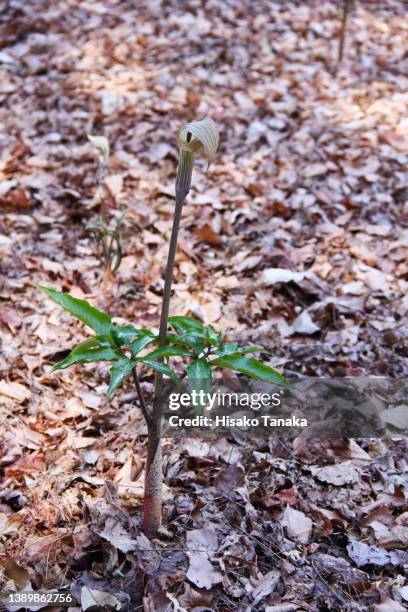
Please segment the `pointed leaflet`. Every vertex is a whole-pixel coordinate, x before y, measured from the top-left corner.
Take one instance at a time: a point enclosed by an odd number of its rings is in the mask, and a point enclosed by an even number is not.
[[[191,394],[194,391],[198,392],[203,391],[207,393],[211,390],[212,374],[211,368],[207,360],[202,358],[193,361],[186,369],[188,376],[188,388]],[[195,406],[195,414],[197,415],[201,414],[205,404],[199,399],[198,402]]]
[[[155,340],[157,336],[153,331],[144,328],[138,329],[130,324],[131,325],[114,326],[112,330],[112,335],[118,343],[120,345],[126,345],[130,346],[132,339],[135,344],[139,340],[143,338],[149,338],[150,343]]]
[[[143,358],[149,359],[153,359],[169,357],[174,356],[192,356],[192,352],[182,347],[174,346],[165,346],[156,349],[150,353]]]
[[[187,346],[193,349],[196,354],[200,353],[204,350],[205,346],[202,334],[197,334],[191,333],[183,334],[179,336],[172,333],[168,333],[166,337],[167,342],[183,346]]]
[[[274,369],[251,357],[250,358],[239,355],[227,355],[229,356],[220,357],[210,362],[212,367],[217,366],[234,370],[247,375],[253,378],[280,385],[288,386],[288,381]]]
[[[205,332],[205,337],[209,344],[213,346],[218,346],[222,341],[223,336],[222,332],[216,332],[212,325],[208,325]]]
[[[52,289],[37,285],[37,287],[45,293],[49,297],[67,311],[74,316],[93,329],[97,335],[109,335],[112,327],[111,319],[106,313],[102,312],[90,305],[87,301],[73,297],[69,294],[56,291]]]
[[[129,345],[130,349],[132,353],[132,356],[136,356],[143,348],[149,344],[150,344],[156,340],[156,336],[143,335]]]
[[[129,377],[135,364],[134,362],[125,357],[117,360],[113,365],[110,371],[111,378],[109,386],[107,392],[108,397],[110,398],[115,390],[122,384],[125,379]]]
[[[165,364],[160,362],[154,361],[156,360],[141,358],[143,359],[137,360],[140,362],[153,368],[157,371],[173,379],[178,381],[179,379],[176,373],[172,370]]]
[[[210,365],[206,359],[199,359],[192,362],[186,369],[188,376],[189,381],[193,379],[209,379],[211,382],[212,376],[212,371]]]
[[[243,355],[248,353],[265,352],[266,352],[264,347],[255,345],[254,346],[244,347],[240,347],[238,351],[239,354]]]
[[[188,388],[191,394],[194,391],[198,393],[202,391],[208,393],[211,389],[212,373],[210,365],[206,359],[197,359],[191,362],[189,366],[186,368],[188,377]],[[196,399],[194,404],[195,408],[194,413],[197,415],[202,414],[205,405],[200,396],[199,399]]]
[[[249,353],[261,352],[265,352],[264,348],[260,346],[244,347],[239,347],[238,342],[229,342],[218,348],[214,353],[220,356],[235,355],[243,355]]]
[[[220,356],[236,354],[240,353],[239,352],[239,346],[237,342],[228,342],[218,348],[214,353]]]
[[[66,368],[74,364],[79,363],[81,364],[96,361],[109,361],[117,359],[120,355],[120,351],[116,350],[109,346],[106,340],[102,337],[95,336],[83,342],[73,349],[69,355],[62,361],[56,364],[51,371],[55,371]]]
[[[191,333],[202,335],[205,333],[205,329],[203,325],[198,321],[190,317],[184,316],[173,316],[169,317],[168,321],[170,325],[176,332],[180,334]]]
[[[125,344],[129,344],[129,341],[133,338],[139,335],[140,331],[135,327],[130,324],[126,325],[113,326],[112,331],[112,336],[117,344],[121,346]]]

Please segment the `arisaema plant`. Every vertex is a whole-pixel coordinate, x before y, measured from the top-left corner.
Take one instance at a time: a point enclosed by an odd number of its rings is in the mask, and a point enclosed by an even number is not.
[[[88,231],[94,236],[96,248],[96,254],[104,269],[106,275],[113,275],[119,268],[122,258],[122,248],[120,230],[120,225],[127,211],[124,212],[115,223],[111,223],[109,219],[109,212],[106,203],[106,189],[104,183],[109,161],[110,149],[108,139],[102,136],[96,136],[88,135],[88,138],[97,151],[99,160],[96,185],[95,201],[99,206],[100,210],[100,214],[97,224],[87,226]]]
[[[210,163],[215,159],[219,138],[217,129],[210,117],[183,125],[178,134],[179,158],[175,190],[175,206],[165,276],[159,331],[139,327],[132,323],[125,325],[115,325],[108,314],[97,309],[86,301],[50,288],[38,286],[48,297],[93,330],[94,335],[71,350],[70,354],[53,368],[54,371],[78,364],[101,361],[111,362],[110,381],[107,392],[108,398],[129,378],[133,381],[137,393],[139,405],[146,421],[148,434],[145,473],[144,509],[143,530],[149,537],[156,533],[161,523],[162,515],[162,451],[161,446],[163,405],[160,390],[164,380],[169,379],[177,380],[184,376],[193,383],[197,380],[211,381],[214,369],[224,368],[235,371],[250,377],[279,385],[286,385],[286,379],[274,369],[250,355],[264,350],[258,346],[240,347],[237,342],[226,341],[223,334],[212,327],[188,316],[169,316],[170,300],[178,235],[183,206],[190,189],[195,156],[202,150]],[[145,398],[139,381],[139,371],[146,368],[156,372],[154,397]],[[175,357],[183,359],[183,371],[174,369],[173,364]]]

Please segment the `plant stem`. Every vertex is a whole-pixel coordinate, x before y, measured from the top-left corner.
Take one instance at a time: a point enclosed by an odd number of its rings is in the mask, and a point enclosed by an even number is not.
[[[162,465],[161,432],[162,403],[160,399],[160,389],[163,376],[157,372],[156,377],[154,403],[152,417],[147,421],[148,433],[148,450],[145,471],[144,509],[143,530],[147,536],[153,536],[160,526],[162,513]],[[165,346],[166,342],[168,319],[175,258],[182,209],[185,200],[177,197],[167,262],[159,331],[159,347]]]
[[[161,431],[162,403],[160,395],[163,377],[161,373],[156,374],[154,403],[151,418],[147,421],[148,433],[148,448],[145,471],[144,513],[143,524],[143,532],[150,537],[155,535],[161,524],[162,510],[162,464]],[[175,259],[181,216],[184,203],[190,188],[193,162],[193,154],[182,150],[180,154],[180,158],[176,181],[176,202],[166,268],[159,332],[159,347],[165,346],[166,342],[169,311]]]
[[[171,236],[167,261],[161,314],[159,333],[159,347],[166,345],[167,328],[170,302],[172,282],[173,278],[175,257],[177,246],[178,234],[182,210],[185,199],[176,198],[176,203]]]
[[[133,380],[135,385],[139,403],[145,419],[147,424],[151,420],[151,416],[149,415],[140,384],[140,383],[136,367],[132,370],[132,372]]]
[[[162,514],[162,483],[163,479],[162,468],[161,427],[160,421],[152,421],[148,426],[148,444],[145,471],[144,505],[143,528],[143,532],[149,537],[153,537],[157,532],[161,524]]]
[[[338,61],[339,65],[342,62],[344,50],[345,41],[348,15],[352,8],[352,0],[343,0],[343,10],[341,27],[339,40]]]

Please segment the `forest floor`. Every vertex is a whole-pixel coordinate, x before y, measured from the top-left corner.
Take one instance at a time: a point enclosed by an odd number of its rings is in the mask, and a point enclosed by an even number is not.
[[[173,313],[191,315],[224,330],[230,338],[264,345],[267,362],[287,375],[408,377],[408,8],[403,0],[359,2],[350,16],[344,61],[336,68],[340,14],[334,1],[189,0],[9,1],[0,18],[0,411],[0,578],[3,589],[69,587],[88,610],[94,597],[102,609],[275,611],[366,610],[393,612],[408,609],[408,557],[407,446],[405,439],[292,441],[186,438],[177,444],[165,441],[166,499],[161,537],[150,542],[139,532],[146,430],[130,383],[107,402],[108,365],[79,366],[50,376],[51,367],[88,333],[33,286],[38,283],[84,297],[119,321],[157,327],[163,284],[162,278],[172,217],[177,151],[175,136],[180,124],[209,114],[221,129],[220,152],[209,170],[199,160],[183,215],[172,304]],[[112,220],[128,209],[121,226],[124,255],[113,281],[104,277],[88,227],[99,218],[95,199],[97,160],[87,134],[107,136],[112,151],[106,183]],[[271,268],[307,273],[301,281],[276,284]],[[145,374],[142,387],[150,393],[153,380]]]

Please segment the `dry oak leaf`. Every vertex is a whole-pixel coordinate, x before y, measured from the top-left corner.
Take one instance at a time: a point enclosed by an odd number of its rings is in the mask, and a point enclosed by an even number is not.
[[[408,527],[401,525],[396,525],[390,529],[382,523],[376,520],[374,520],[367,525],[373,529],[377,543],[388,549],[396,548],[401,546],[406,547],[408,544]]]
[[[15,442],[24,448],[35,450],[42,445],[45,439],[44,435],[22,424],[19,424],[15,427],[10,427],[7,436],[14,446]]]
[[[14,559],[11,556],[7,555],[6,556],[4,568],[4,574],[8,579],[13,580],[15,586],[19,589],[23,589],[30,581],[30,577],[28,571],[16,563]]]
[[[1,379],[0,384],[0,395],[16,400],[18,403],[22,403],[26,400],[31,399],[31,392],[27,387],[22,384],[14,382],[7,382]]]
[[[198,227],[194,230],[196,234],[202,241],[207,243],[213,246],[218,246],[223,243],[221,238],[214,230],[209,224],[205,224],[204,226]]]
[[[216,571],[213,565],[208,558],[208,554],[217,550],[218,546],[218,539],[216,534],[213,530],[206,528],[193,530],[187,533],[186,544],[188,550],[189,562],[189,567],[186,576],[192,583],[201,588],[210,589],[213,585],[222,581],[222,576],[220,572]]]
[[[254,600],[254,605],[261,601],[275,590],[280,578],[280,573],[274,570],[270,571],[258,581],[252,593],[252,596]]]
[[[245,475],[243,470],[241,467],[234,465],[229,465],[219,471],[214,481],[214,486],[219,493],[229,498],[234,495],[238,487],[242,487],[245,482]]]
[[[87,417],[91,415],[92,411],[85,407],[83,403],[80,399],[76,397],[72,397],[66,401],[62,410],[60,417],[62,420],[73,419],[83,416],[83,417]]]
[[[188,553],[190,564],[186,576],[191,582],[200,588],[209,589],[214,585],[222,581],[222,574],[215,570],[215,569],[204,553],[196,552],[190,552]]]
[[[397,130],[392,131],[391,129],[387,131],[383,132],[382,136],[386,143],[396,150],[403,153],[408,153],[408,134]]]
[[[187,607],[188,610],[192,610],[200,607],[203,608],[210,608],[211,603],[213,599],[213,594],[207,591],[199,590],[201,591],[195,590],[186,582],[184,585],[184,593],[180,597],[180,601],[182,605]]]
[[[207,528],[202,528],[189,531],[186,536],[186,546],[189,551],[202,552],[215,552],[218,548],[218,538],[216,532],[211,529]]]
[[[304,279],[306,272],[292,272],[288,270],[280,268],[268,268],[263,271],[261,278],[262,282],[266,284],[270,285],[283,282],[284,283],[295,281],[293,282],[301,281]]]
[[[359,477],[359,473],[355,466],[348,462],[346,462],[323,467],[311,466],[311,473],[319,480],[336,486],[340,486],[357,482]]]
[[[29,208],[30,204],[29,193],[25,189],[17,188],[12,190],[7,194],[7,198],[2,198],[0,201],[0,206],[4,205],[9,206],[16,209],[25,209]]]
[[[275,493],[270,493],[264,497],[259,500],[264,506],[268,508],[273,507],[278,507],[280,508],[286,504],[292,505],[298,503],[297,491],[293,486],[288,488],[281,490]]]
[[[401,550],[396,550],[388,551],[381,547],[371,546],[365,543],[354,540],[347,545],[347,551],[349,556],[359,568],[368,565],[372,565],[380,567],[391,565],[397,566],[405,564],[408,562],[408,552]]]
[[[243,272],[247,270],[251,270],[253,269],[260,264],[263,258],[262,255],[254,255],[247,257],[235,266],[235,271],[238,272]]]
[[[58,545],[62,545],[65,538],[70,539],[71,535],[70,530],[62,529],[57,529],[53,534],[43,536],[29,535],[25,541],[23,553],[25,562],[29,565],[36,561],[47,559],[58,553]]]
[[[310,315],[307,311],[303,311],[294,321],[292,325],[288,328],[287,335],[299,334],[304,335],[311,335],[320,330],[320,329],[313,321]]]
[[[287,506],[284,512],[281,522],[282,526],[286,528],[288,536],[293,538],[301,543],[305,544],[309,541],[313,525],[312,520],[303,513],[294,509],[289,506]]]
[[[12,330],[17,327],[21,325],[22,321],[21,317],[15,309],[4,307],[6,306],[0,306],[0,320],[8,326]]]
[[[108,517],[106,521],[104,529],[101,531],[97,531],[98,535],[110,543],[119,550],[125,553],[136,550],[137,546],[137,542],[128,534],[118,520],[111,517]]]
[[[363,245],[352,245],[350,248],[350,254],[354,257],[364,262],[370,266],[375,266],[378,261],[378,256]]]
[[[19,513],[14,513],[14,515],[8,516],[2,512],[0,514],[0,537],[9,536],[16,533],[20,530],[21,526],[21,517]]]
[[[4,471],[5,478],[21,478],[27,475],[28,476],[32,477],[45,469],[45,457],[43,453],[36,453],[34,454],[29,454],[19,458],[12,464],[6,467]]]
[[[128,495],[132,496],[143,496],[143,491],[144,487],[142,477],[143,475],[141,462],[137,460],[135,461],[133,455],[128,455],[127,459],[116,475],[114,480],[118,483],[118,492],[119,496],[124,496]]]
[[[81,590],[81,608],[84,612],[89,609],[99,608],[105,609],[120,610],[122,606],[121,602],[116,598],[113,594],[97,590],[91,589],[85,585]]]
[[[329,509],[319,507],[311,504],[311,514],[317,521],[322,524],[317,527],[326,535],[330,535],[333,531],[333,522],[336,522],[340,524],[346,529],[348,522],[343,518],[339,512],[329,510]]]

